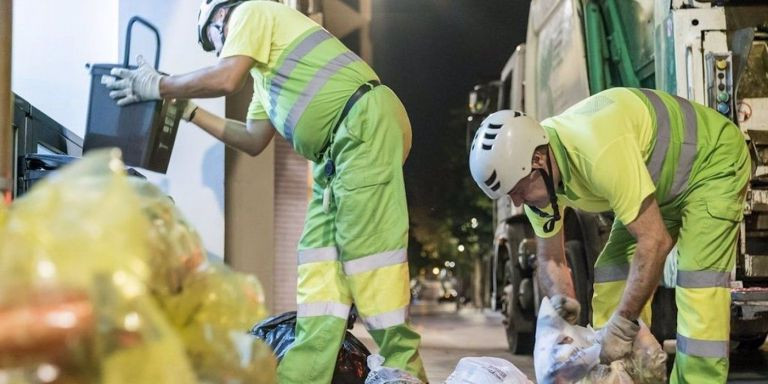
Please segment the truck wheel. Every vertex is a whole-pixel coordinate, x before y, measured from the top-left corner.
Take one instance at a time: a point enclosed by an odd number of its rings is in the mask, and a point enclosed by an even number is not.
[[[768,338],[768,333],[762,333],[756,335],[752,337],[740,337],[737,339],[737,343],[736,349],[743,351],[750,351],[755,350],[761,347],[766,341],[767,336]]]
[[[571,271],[571,275],[577,299],[581,305],[581,312],[578,321],[579,325],[585,326],[589,323],[590,313],[590,300],[588,291],[590,283],[588,279],[585,255],[584,254],[584,248],[581,241],[575,240],[570,240],[565,242],[564,246],[566,258]]]
[[[509,261],[506,268],[508,284],[504,291],[505,296],[504,305],[505,329],[508,343],[509,351],[514,354],[529,354],[533,351],[535,335],[535,328],[531,332],[531,328],[535,326],[535,322],[525,317],[525,312],[519,301],[520,293],[520,288],[522,281],[522,272],[515,262]]]

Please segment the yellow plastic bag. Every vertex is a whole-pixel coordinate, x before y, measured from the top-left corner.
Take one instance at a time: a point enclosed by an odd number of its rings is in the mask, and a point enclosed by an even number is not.
[[[150,275],[147,232],[150,225],[140,208],[137,196],[128,183],[117,151],[100,151],[70,165],[40,182],[11,206],[0,246],[0,367],[23,372],[34,382],[126,384],[197,383],[180,341],[148,293],[145,283]],[[40,378],[40,372],[47,372],[48,377]]]
[[[196,230],[188,223],[169,197],[154,185],[145,180],[137,178],[129,178],[130,184],[138,196],[140,205],[150,224],[148,235],[150,251],[148,262],[151,272],[147,283],[154,295],[164,296],[179,294],[184,279],[205,261],[205,251],[200,237]]]
[[[276,361],[270,348],[260,340],[247,333],[250,327],[266,316],[261,285],[254,277],[241,274],[233,271],[223,264],[211,261],[199,269],[185,280],[181,294],[162,299],[163,306],[170,319],[181,335],[198,376],[202,381],[214,383],[226,382],[237,383],[276,383]]]

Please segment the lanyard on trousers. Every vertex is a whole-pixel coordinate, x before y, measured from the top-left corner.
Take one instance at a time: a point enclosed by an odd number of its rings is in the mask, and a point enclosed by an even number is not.
[[[324,171],[326,178],[326,185],[323,194],[323,209],[325,213],[330,213],[331,187],[331,180],[335,173],[336,169],[331,150],[336,132],[341,124],[343,122],[354,105],[365,93],[380,85],[380,81],[372,80],[361,85],[347,101],[340,115],[331,132],[328,143],[321,151],[325,160]]]

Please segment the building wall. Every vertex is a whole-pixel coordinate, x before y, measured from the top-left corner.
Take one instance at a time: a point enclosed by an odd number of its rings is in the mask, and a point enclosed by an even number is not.
[[[52,118],[82,137],[85,131],[91,77],[85,63],[112,63],[118,59],[118,0],[81,0],[76,3],[57,0],[24,0],[13,2],[12,90]]]
[[[196,24],[199,0],[80,0],[76,2],[56,0],[24,0],[14,2],[12,89],[36,107],[81,137],[85,134],[91,77],[85,63],[116,63],[122,61],[122,44],[128,19],[135,15],[144,16],[159,28],[163,44],[159,68],[166,73],[183,73],[216,63],[215,55],[203,52],[197,45]],[[142,170],[154,182],[171,195],[193,225],[198,229],[209,252],[214,255],[223,256],[224,240],[224,146],[198,128],[182,122],[176,141],[167,176]],[[142,53],[153,61],[154,39],[145,29],[138,25],[133,36],[132,53]],[[224,114],[224,98],[200,101],[200,104],[216,113]]]
[[[274,233],[275,237],[274,286],[274,309],[275,313],[296,309],[297,253],[297,246],[303,227],[311,186],[308,182],[309,162],[295,153],[289,143],[281,137],[276,137],[275,142],[275,208]]]

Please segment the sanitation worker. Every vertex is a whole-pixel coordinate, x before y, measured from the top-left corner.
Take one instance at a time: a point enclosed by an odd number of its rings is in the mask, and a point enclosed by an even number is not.
[[[141,60],[136,70],[116,69],[113,73],[117,80],[106,84],[119,105],[148,100],[205,98],[229,95],[239,90],[250,74],[254,82],[254,92],[245,123],[219,117],[190,103],[185,109],[184,117],[225,143],[254,156],[262,152],[276,132],[285,138],[297,153],[312,161],[314,181],[303,233],[298,245],[298,314],[295,343],[277,368],[280,383],[330,383],[353,301],[364,323],[386,359],[384,365],[401,369],[425,382],[426,378],[419,353],[420,337],[407,323],[407,308],[410,298],[407,256],[408,217],[402,167],[411,145],[411,127],[405,109],[393,91],[380,83],[378,76],[365,62],[324,29],[300,12],[276,2],[260,1],[205,0],[201,4],[198,22],[198,39],[204,50],[215,51],[220,58],[216,65],[183,75],[163,76]]]
[[[519,112],[499,111],[486,118],[475,136],[469,160],[471,173],[478,186],[491,198],[497,199],[507,195],[517,205],[523,204],[538,239],[537,261],[541,284],[563,317],[575,323],[580,310],[564,255],[562,222],[563,208],[567,206],[591,212],[613,211],[615,219],[607,244],[597,259],[594,272],[593,320],[602,347],[601,360],[607,363],[628,355],[639,329],[638,318],[650,324],[650,299],[659,283],[666,256],[677,241],[678,249],[678,271],[676,280],[677,326],[677,353],[671,383],[725,383],[729,365],[730,273],[734,267],[737,240],[751,164],[744,139],[738,127],[714,110],[663,92],[645,89],[612,88],[585,99],[559,115],[540,122]]]

